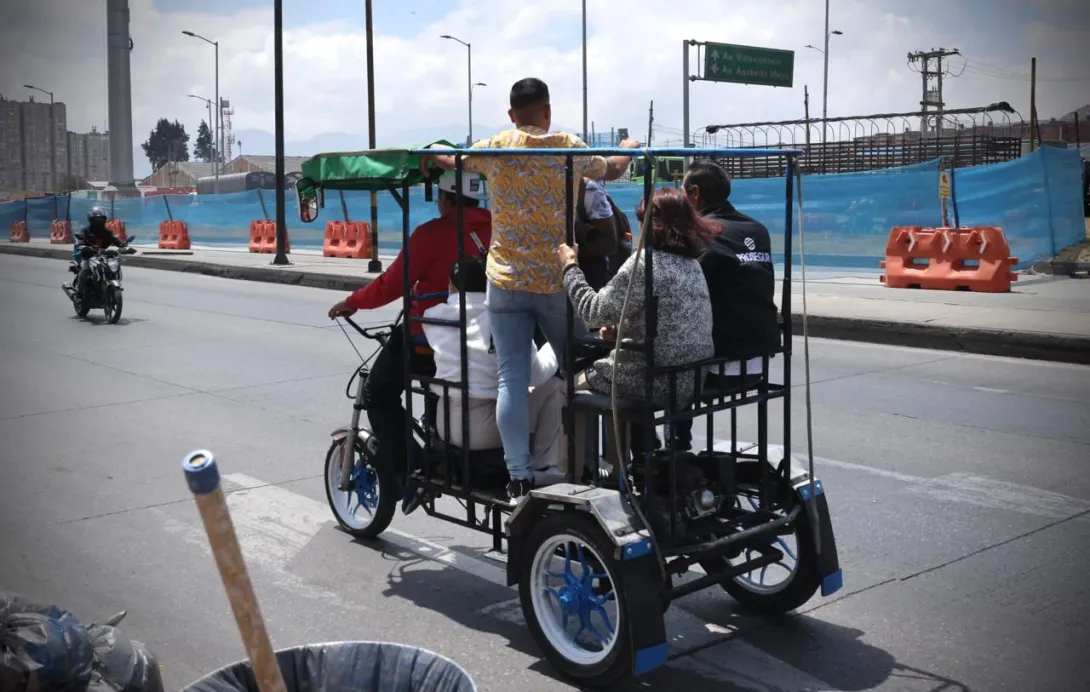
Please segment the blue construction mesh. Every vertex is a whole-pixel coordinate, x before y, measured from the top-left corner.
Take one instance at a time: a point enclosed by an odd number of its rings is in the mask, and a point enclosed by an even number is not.
[[[809,265],[877,268],[891,227],[903,225],[939,226],[942,221],[938,190],[939,160],[907,167],[855,173],[805,176],[803,184],[807,259]],[[1081,240],[1084,234],[1080,158],[1078,151],[1047,147],[1015,161],[956,170],[953,195],[960,225],[995,225],[1004,229],[1021,268]],[[26,217],[31,237],[47,237],[53,218],[71,218],[74,228],[84,224],[89,208],[97,203],[125,222],[129,234],[138,236],[138,243],[156,241],[160,222],[170,217],[187,222],[194,246],[245,246],[251,220],[275,217],[275,192],[257,190],[223,195],[157,196],[111,202],[61,197],[0,204],[0,230]],[[782,261],[785,188],[784,179],[744,179],[733,181],[732,202],[742,211],[764,222],[771,231],[778,261]],[[345,218],[337,191],[329,192],[317,222],[305,224],[300,221],[294,191],[287,195],[288,226],[293,249],[320,249],[326,221]],[[401,209],[389,194],[379,194],[379,249],[391,255],[401,247]],[[611,183],[607,188],[620,209],[625,210],[634,230],[639,230],[634,211],[642,194],[642,185]],[[410,221],[413,227],[435,216],[436,204],[425,202],[423,187],[410,190]],[[344,192],[349,219],[369,221],[369,192]],[[794,254],[798,255],[796,220]]]

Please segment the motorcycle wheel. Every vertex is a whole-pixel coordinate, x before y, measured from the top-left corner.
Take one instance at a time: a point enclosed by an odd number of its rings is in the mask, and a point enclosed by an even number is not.
[[[90,310],[89,301],[77,291],[73,303],[73,304],[76,315],[80,318],[86,318]]]
[[[106,293],[104,304],[104,310],[108,323],[113,324],[117,324],[121,317],[123,305],[123,294],[112,287],[108,287]]]

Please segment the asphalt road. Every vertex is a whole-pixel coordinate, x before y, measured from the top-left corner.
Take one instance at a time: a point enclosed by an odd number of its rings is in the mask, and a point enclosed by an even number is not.
[[[357,544],[335,528],[324,498],[321,471],[331,429],[347,422],[351,408],[342,391],[357,358],[341,331],[323,316],[336,292],[127,269],[125,317],[118,326],[103,325],[100,310],[77,320],[58,284],[67,278],[64,262],[4,256],[0,258],[0,439],[3,443],[0,491],[0,586],[67,607],[87,621],[129,610],[122,631],[156,650],[172,690],[245,655],[179,465],[184,453],[205,446],[215,451],[226,480],[235,521],[274,643],[279,647],[333,640],[372,639],[405,642],[446,654],[470,670],[481,690],[569,690],[539,658],[497,564],[483,557],[488,539],[417,514],[397,517],[384,542]],[[811,342],[815,463],[830,497],[846,587],[832,599],[815,598],[796,616],[767,621],[742,614],[724,594],[710,590],[688,597],[670,612],[673,659],[669,666],[620,689],[709,691],[742,690],[1070,690],[1090,674],[1083,631],[1090,569],[1090,368],[817,340]],[[805,450],[802,386],[795,396],[794,451]],[[802,383],[801,342],[797,344],[795,380]],[[361,318],[377,322],[394,314],[386,309]],[[753,431],[746,415],[739,429]]]

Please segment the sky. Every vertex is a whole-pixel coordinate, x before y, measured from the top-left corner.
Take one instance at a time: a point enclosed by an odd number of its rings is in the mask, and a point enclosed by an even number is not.
[[[1040,118],[1059,117],[1090,102],[1090,4],[1083,0],[831,0],[830,28],[844,33],[830,37],[828,116],[919,111],[922,78],[905,61],[910,51],[957,47],[962,55],[951,58],[943,92],[948,108],[977,107],[1004,100],[1029,119],[1031,57],[1038,57],[1037,107]],[[472,44],[473,81],[487,84],[473,90],[474,135],[485,136],[505,126],[509,86],[521,77],[536,76],[550,84],[555,127],[582,130],[582,41],[580,0],[525,3],[512,0],[374,0],[376,127],[379,147],[441,137],[462,142],[467,134],[467,48],[439,36],[447,33]],[[650,103],[654,101],[654,144],[679,143],[682,135],[682,41],[689,39],[795,51],[794,88],[777,88],[696,81],[690,89],[690,129],[707,125],[796,119],[804,116],[804,86],[809,90],[811,116],[822,113],[823,54],[805,45],[823,46],[825,3],[821,0],[766,0],[746,4],[733,0],[587,0],[588,117],[597,132],[624,127],[645,141]],[[273,8],[271,0],[130,0],[134,159],[138,177],[151,172],[139,145],[160,117],[181,120],[193,139],[207,106],[187,94],[214,97],[214,48],[180,32],[189,30],[220,42],[220,94],[234,106],[233,128],[247,154],[274,154]],[[364,0],[285,1],[285,131],[290,155],[321,151],[365,146],[368,126]],[[30,94],[22,84],[42,86],[66,104],[70,131],[107,130],[105,0],[36,0],[6,14],[0,29],[0,94],[21,101]],[[694,49],[690,73],[700,70]]]

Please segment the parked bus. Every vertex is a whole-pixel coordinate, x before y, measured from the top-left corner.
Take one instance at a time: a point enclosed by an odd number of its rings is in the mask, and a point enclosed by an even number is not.
[[[218,177],[218,189],[216,176],[208,176],[199,178],[197,182],[197,191],[198,195],[215,194],[217,190],[221,194],[234,193],[258,189],[275,189],[275,175],[267,172],[251,172],[222,175]]]

